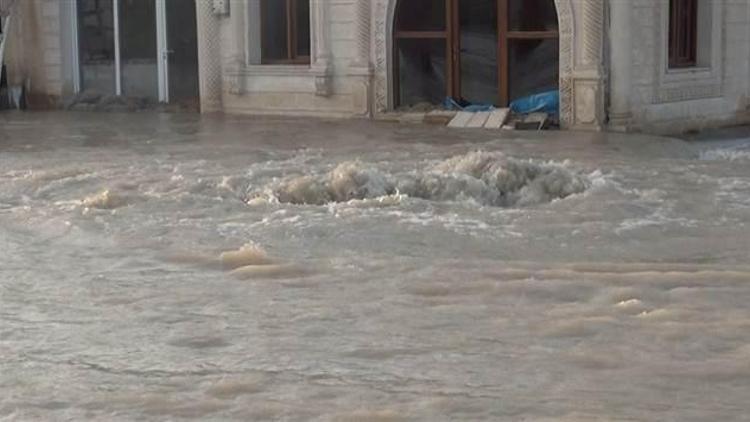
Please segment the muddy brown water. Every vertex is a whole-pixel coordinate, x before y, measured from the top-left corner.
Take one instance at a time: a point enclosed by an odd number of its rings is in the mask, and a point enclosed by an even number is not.
[[[687,142],[656,137],[569,133],[499,133],[373,122],[199,116],[184,114],[0,113],[0,420],[211,420],[356,421],[530,420],[537,421],[742,421],[750,415],[750,134],[714,142]]]

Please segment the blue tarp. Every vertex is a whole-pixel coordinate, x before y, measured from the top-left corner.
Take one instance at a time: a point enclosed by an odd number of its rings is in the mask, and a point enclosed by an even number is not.
[[[559,113],[559,91],[555,90],[535,94],[515,100],[510,104],[510,108],[514,113],[521,114],[526,114],[538,112],[543,112],[556,117]],[[496,108],[491,104],[471,104],[469,103],[463,104],[450,97],[446,97],[443,103],[445,110],[453,110],[473,112],[486,111],[490,111]]]
[[[495,109],[494,105],[490,104],[469,104],[463,105],[459,104],[456,100],[450,97],[446,97],[444,101],[443,105],[446,110],[454,110],[471,112],[488,111]]]
[[[549,91],[532,95],[515,100],[510,105],[511,110],[515,113],[522,114],[526,114],[538,112],[542,112],[556,116],[559,112],[559,91],[555,90],[556,91]]]

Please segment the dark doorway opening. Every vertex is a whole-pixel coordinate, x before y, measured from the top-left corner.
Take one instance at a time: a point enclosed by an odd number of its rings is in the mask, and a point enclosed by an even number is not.
[[[396,107],[412,107],[421,104],[441,104],[447,96],[458,101],[506,106],[513,100],[535,93],[558,89],[559,71],[559,39],[557,11],[553,0],[402,0],[397,5],[393,33],[394,95]]]
[[[197,22],[195,0],[166,0],[167,40],[168,68],[169,102],[197,110],[199,106],[199,80]]]

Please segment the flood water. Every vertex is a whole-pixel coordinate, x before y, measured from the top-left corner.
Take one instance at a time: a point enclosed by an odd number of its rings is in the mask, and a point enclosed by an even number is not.
[[[184,115],[27,113],[0,116],[0,420],[29,420],[450,421],[748,421],[750,410],[750,139],[692,143],[641,136],[562,133],[499,134],[495,132],[354,121],[284,120]]]

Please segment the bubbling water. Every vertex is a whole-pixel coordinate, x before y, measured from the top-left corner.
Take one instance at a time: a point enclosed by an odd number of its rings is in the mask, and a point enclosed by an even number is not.
[[[263,191],[253,193],[247,202],[252,204],[259,198],[270,196],[281,203],[305,205],[317,205],[379,198],[395,195],[400,195],[432,201],[460,201],[469,200],[487,206],[505,207],[530,205],[553,201],[583,192],[592,185],[591,177],[572,168],[568,163],[542,162],[512,158],[498,152],[477,151],[453,157],[430,168],[400,173],[390,173],[359,161],[343,162],[326,174],[291,177],[266,187]]]
[[[115,192],[109,190],[105,190],[99,193],[89,196],[85,198],[81,201],[81,205],[86,208],[91,208],[109,210],[121,207],[127,204],[127,198]]]

